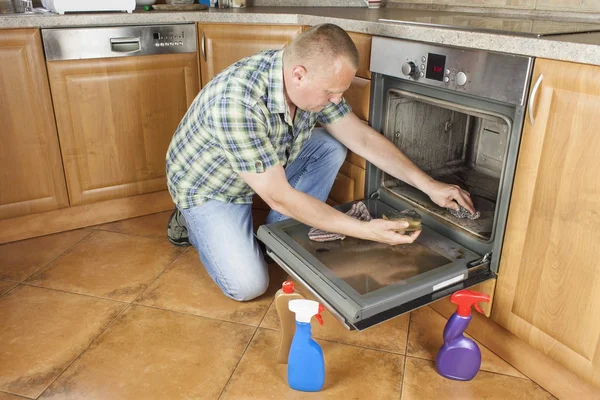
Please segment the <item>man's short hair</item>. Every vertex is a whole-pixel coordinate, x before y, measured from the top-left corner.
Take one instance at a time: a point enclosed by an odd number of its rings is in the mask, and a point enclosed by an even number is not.
[[[351,62],[354,68],[358,70],[359,62],[359,57],[357,49],[349,35],[339,26],[332,24],[322,24],[315,26],[293,39],[291,43],[285,48],[284,57],[290,62],[294,63],[311,61],[324,62],[328,65],[339,57],[344,57]]]

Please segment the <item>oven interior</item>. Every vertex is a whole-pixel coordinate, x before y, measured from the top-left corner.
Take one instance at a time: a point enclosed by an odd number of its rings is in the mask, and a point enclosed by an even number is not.
[[[419,211],[427,213],[454,227],[463,230],[481,242],[491,242],[493,239],[496,211],[509,142],[510,120],[457,105],[390,88],[387,93],[385,118],[383,128],[384,135],[390,140],[419,167],[434,179],[459,186],[470,193],[476,209],[482,215],[476,220],[457,218],[450,214],[447,209],[437,206],[421,191],[387,174],[383,174],[382,187],[398,196]]]

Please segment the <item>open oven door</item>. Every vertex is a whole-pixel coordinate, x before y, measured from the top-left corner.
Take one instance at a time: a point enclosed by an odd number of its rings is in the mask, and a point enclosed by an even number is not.
[[[259,227],[257,237],[266,244],[268,255],[290,275],[320,300],[327,309],[349,329],[362,330],[437,300],[454,292],[477,284],[495,276],[490,270],[488,256],[478,254],[445,237],[424,225],[421,234],[415,242],[409,245],[388,245],[350,237],[340,241],[316,242],[309,239],[308,234],[311,227],[291,219]],[[381,218],[383,213],[395,210],[377,198],[363,201],[374,218]],[[353,202],[337,207],[343,212],[349,210]]]

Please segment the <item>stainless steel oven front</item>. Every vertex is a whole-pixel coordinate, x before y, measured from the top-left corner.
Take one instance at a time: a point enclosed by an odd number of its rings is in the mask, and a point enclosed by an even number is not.
[[[525,105],[533,58],[449,47],[375,36],[372,42],[371,63],[372,79],[370,125],[387,138],[421,168],[437,180],[458,185],[469,191],[480,216],[477,220],[455,218],[446,210],[434,204],[424,193],[367,163],[364,201],[374,218],[392,210],[412,209],[419,213],[423,221],[423,232],[414,244],[390,246],[352,238],[328,243],[313,242],[308,237],[309,227],[291,219],[260,227],[257,237],[265,243],[272,258],[319,299],[348,328],[361,330],[493,277],[497,274],[524,116]],[[341,211],[349,210],[351,203],[339,206]]]

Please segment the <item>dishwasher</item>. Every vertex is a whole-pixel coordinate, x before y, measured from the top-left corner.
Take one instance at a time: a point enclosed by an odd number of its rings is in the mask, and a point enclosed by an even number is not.
[[[58,133],[62,154],[70,205],[78,205],[166,190],[165,157],[169,142],[177,126],[200,89],[197,52],[196,24],[83,28],[41,29]]]

